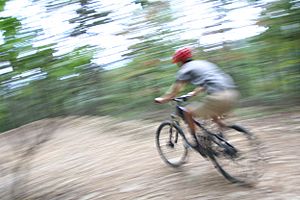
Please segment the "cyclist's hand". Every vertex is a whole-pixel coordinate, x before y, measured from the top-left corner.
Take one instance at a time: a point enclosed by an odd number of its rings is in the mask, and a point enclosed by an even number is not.
[[[160,103],[161,104],[165,103],[169,101],[168,99],[161,97],[157,97],[159,98],[155,98],[154,100],[156,103]]]

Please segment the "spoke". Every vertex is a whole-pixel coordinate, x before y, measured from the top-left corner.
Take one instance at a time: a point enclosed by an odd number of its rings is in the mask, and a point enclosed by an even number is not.
[[[251,139],[246,133],[242,133],[234,130],[229,130],[224,133],[224,138],[226,138],[227,144],[226,142],[227,147],[217,143],[214,143],[214,149],[218,152],[222,153],[215,157],[216,160],[219,164],[221,168],[235,180],[246,181],[254,180],[258,177],[257,166],[257,162],[258,158],[255,156],[257,148],[256,149],[255,143]],[[232,155],[232,149],[225,149],[230,148],[231,145],[237,152]],[[231,157],[235,155],[237,157]]]
[[[162,127],[160,131],[158,140],[160,141],[164,141],[163,143],[159,143],[158,142],[159,146],[160,153],[163,159],[164,160],[169,164],[173,166],[177,166],[181,165],[184,161],[187,154],[187,151],[182,138],[178,132],[177,128],[173,127],[171,124],[167,124]]]

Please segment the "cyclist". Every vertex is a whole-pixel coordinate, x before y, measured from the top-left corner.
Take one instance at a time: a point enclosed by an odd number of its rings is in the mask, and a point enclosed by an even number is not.
[[[194,96],[202,92],[206,92],[207,94],[202,102],[193,102],[185,107],[184,117],[190,129],[192,135],[195,136],[195,125],[193,121],[193,117],[210,118],[222,128],[226,126],[225,123],[219,118],[224,114],[229,112],[237,102],[239,97],[239,93],[236,89],[234,82],[231,77],[214,64],[204,60],[192,60],[192,52],[190,48],[185,47],[177,50],[172,58],[173,63],[176,63],[180,69],[177,73],[175,82],[167,93],[161,97],[155,98],[155,102],[160,103],[166,103],[176,96],[187,83],[190,83],[196,86],[194,90],[187,95]]]

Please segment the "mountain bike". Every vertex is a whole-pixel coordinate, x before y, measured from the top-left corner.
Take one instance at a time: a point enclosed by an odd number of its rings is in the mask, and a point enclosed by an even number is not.
[[[260,144],[254,134],[250,132],[241,126],[237,125],[229,125],[224,129],[213,130],[208,126],[209,124],[206,119],[202,121],[193,119],[195,124],[199,127],[200,131],[196,131],[194,135],[190,134],[189,131],[184,129],[187,125],[185,122],[183,104],[192,96],[184,95],[173,99],[173,105],[175,105],[175,112],[171,114],[171,119],[163,122],[159,126],[156,132],[156,145],[159,153],[163,161],[172,167],[178,167],[185,163],[187,160],[189,149],[195,150],[198,153],[203,157],[211,161],[217,170],[228,180],[233,183],[237,183],[249,185],[255,184],[261,175],[261,165],[262,157],[259,150]],[[192,137],[193,143],[190,142]]]

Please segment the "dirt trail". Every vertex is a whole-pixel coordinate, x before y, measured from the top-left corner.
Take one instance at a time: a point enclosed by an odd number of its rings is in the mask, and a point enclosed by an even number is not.
[[[94,199],[106,200],[135,199],[141,200],[146,199],[178,200],[189,199],[218,199],[227,200],[241,199],[245,200],[249,199],[276,200],[284,199],[293,200],[300,199],[300,150],[299,146],[300,138],[300,114],[275,115],[265,118],[239,121],[241,124],[249,128],[259,136],[266,146],[268,161],[265,174],[258,185],[253,188],[247,188],[228,183],[214,168],[209,162],[192,152],[188,163],[180,169],[171,169],[162,162],[155,148],[154,134],[158,124],[136,121],[117,123],[112,118],[104,117],[83,117],[58,120],[57,128],[48,141],[44,143],[22,164],[18,174],[13,173],[14,166],[18,164],[22,152],[27,149],[41,131],[38,127],[45,122],[37,122],[6,133],[0,136],[0,168],[1,172],[0,183],[0,200],[7,200],[15,198],[24,199],[39,199],[43,200],[54,199],[62,200],[75,199],[83,200]],[[21,138],[29,139],[23,143]]]

